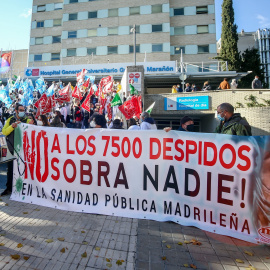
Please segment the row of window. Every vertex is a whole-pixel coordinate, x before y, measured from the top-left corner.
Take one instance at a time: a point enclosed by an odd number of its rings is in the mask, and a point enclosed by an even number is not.
[[[208,26],[209,25],[203,25],[201,26],[197,26],[197,33],[200,34],[209,33]],[[185,28],[183,27],[175,27],[174,30],[174,35],[185,35]],[[118,27],[111,27],[109,28],[108,29],[108,35],[118,35]],[[97,35],[97,29],[90,29],[87,31],[88,37],[96,37]],[[152,32],[158,32],[162,31],[162,25],[152,25]],[[40,45],[44,43],[44,38],[42,37],[36,37],[35,40],[35,45]],[[61,37],[60,35],[58,36],[52,36],[52,43],[61,43]],[[68,38],[77,38],[77,31],[69,31],[68,34]],[[129,27],[132,28],[132,26]],[[131,31],[130,34],[132,34]]]
[[[45,12],[46,10],[46,5],[41,5],[37,6],[37,12]],[[59,10],[63,9],[63,3],[55,3],[54,6],[54,10]]]
[[[107,54],[109,55],[114,54],[118,54],[119,47],[117,46],[108,46],[107,49]],[[205,53],[209,53],[209,45],[198,45],[198,53],[200,54]],[[163,52],[163,44],[152,44],[152,52]],[[77,56],[77,49],[75,48],[70,48],[72,49],[67,49],[67,57],[73,57]],[[174,54],[181,54],[181,50],[184,55],[185,53],[185,46],[175,46],[174,49]],[[96,52],[97,48],[87,48],[87,55],[96,55]],[[51,56],[51,61],[58,60],[60,60],[60,53],[52,53]],[[34,56],[34,61],[42,61],[42,54],[37,54],[35,55]],[[130,45],[129,48],[129,53],[133,53],[134,51],[134,46]],[[140,51],[140,45],[136,45],[136,52],[139,53]]]
[[[144,14],[141,10],[141,9],[140,5],[135,7],[129,7],[129,14],[126,15],[137,15]],[[155,4],[157,5],[152,5],[151,8],[150,14],[161,13],[162,13],[162,4]],[[208,11],[208,6],[196,6],[196,13],[197,15],[202,14],[208,14],[209,10]],[[119,8],[116,8],[112,9],[108,9],[108,17],[118,17],[119,15]],[[185,9],[183,8],[174,8],[173,11],[173,15],[176,16],[181,15],[185,15]],[[88,18],[98,18],[98,11],[92,11],[88,13]],[[37,6],[37,12],[45,12],[46,10],[46,5],[41,5]],[[64,9],[63,8],[63,3],[55,3],[54,6],[54,10]],[[75,14],[69,14],[69,20],[77,20],[77,13],[73,13]],[[78,1],[76,2],[71,2],[73,3],[77,3]],[[76,1],[74,0],[69,0],[72,1]]]
[[[53,24],[54,28],[56,26],[62,26],[62,19],[53,19]],[[38,28],[43,28],[44,26],[44,21],[37,21],[36,26]]]
[[[196,6],[196,13],[197,15],[202,14],[208,14],[208,6]],[[173,11],[174,16],[183,15],[184,15],[184,8],[175,8]]]
[[[160,13],[162,12],[162,4],[158,4],[156,5],[152,5],[151,8],[151,14]],[[129,15],[139,15],[141,14],[140,10],[140,6],[136,6],[138,7],[129,7]],[[119,9],[117,8],[113,9],[109,9],[108,12],[108,17],[118,17],[119,15]],[[91,19],[98,18],[98,11],[90,11],[92,12],[88,12],[88,19]],[[78,13],[72,13],[68,14],[68,19],[69,21],[78,19]]]

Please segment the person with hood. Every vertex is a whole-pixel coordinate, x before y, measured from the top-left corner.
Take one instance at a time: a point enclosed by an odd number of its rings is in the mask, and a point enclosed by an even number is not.
[[[23,123],[33,124],[33,121],[26,117],[25,113],[25,109],[23,105],[19,104],[16,104],[15,109],[15,114],[10,117],[6,120],[5,124],[2,130],[2,133],[6,136],[8,148],[12,155],[14,155],[14,131],[17,127],[18,124],[22,122]],[[7,195],[11,194],[12,190],[13,176],[13,161],[9,161],[7,165],[7,179],[6,188],[1,194],[1,196]]]
[[[240,113],[234,113],[234,108],[231,104],[227,103],[221,103],[217,108],[217,117],[220,121],[220,123],[216,129],[215,132],[216,133],[233,135],[246,136],[252,136],[251,129],[250,125],[244,117],[241,117]]]
[[[140,126],[141,128],[141,130],[149,130],[154,129],[152,130],[157,130],[157,127],[153,118],[151,118],[148,112],[143,112],[141,115],[141,120],[142,122]]]

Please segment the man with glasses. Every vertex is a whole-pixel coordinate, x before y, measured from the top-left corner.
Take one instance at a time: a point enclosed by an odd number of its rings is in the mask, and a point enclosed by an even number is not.
[[[221,103],[217,108],[217,117],[220,121],[220,123],[216,129],[215,132],[217,133],[233,135],[246,136],[252,136],[251,129],[250,125],[244,117],[241,117],[240,113],[234,113],[234,108],[231,104],[227,103]]]
[[[15,114],[10,117],[6,120],[5,124],[2,130],[2,132],[6,137],[7,141],[7,145],[12,155],[14,155],[14,131],[17,127],[18,124],[22,122],[25,123],[33,124],[34,121],[27,118],[25,114],[25,110],[24,106],[20,104],[16,104],[15,110]],[[6,189],[1,194],[1,196],[7,195],[11,194],[12,190],[13,174],[13,161],[9,161],[7,165],[7,178]]]

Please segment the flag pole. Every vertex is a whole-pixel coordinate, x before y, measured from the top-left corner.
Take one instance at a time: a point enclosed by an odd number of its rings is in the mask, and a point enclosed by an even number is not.
[[[14,54],[14,50],[12,50],[11,62],[10,65],[11,74],[11,78],[12,80],[13,66],[13,62]]]

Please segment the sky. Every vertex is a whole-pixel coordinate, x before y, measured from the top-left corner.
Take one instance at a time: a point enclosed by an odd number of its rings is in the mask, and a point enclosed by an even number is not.
[[[31,17],[32,0],[8,0],[10,1],[1,0],[0,30],[1,35],[0,42],[0,47],[3,51],[10,50],[28,49],[30,37]],[[241,32],[242,28],[246,32],[252,32],[257,30],[260,28],[270,28],[270,0],[234,0],[235,22],[238,27],[238,32]],[[216,27],[217,31],[216,35],[218,40],[221,35],[221,7],[223,0],[215,0],[216,16]]]

